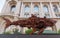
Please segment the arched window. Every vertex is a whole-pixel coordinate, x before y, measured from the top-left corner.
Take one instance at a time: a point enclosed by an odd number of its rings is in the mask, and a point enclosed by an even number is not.
[[[44,4],[43,9],[45,13],[49,12],[48,8],[49,7],[45,5]]]
[[[12,6],[11,7],[11,12],[17,11],[16,10],[16,6],[14,5]]]
[[[29,5],[26,5],[24,8],[24,13],[25,17],[29,17],[30,8]]]
[[[38,5],[34,6],[34,12],[38,12],[39,11],[39,7],[37,6]]]
[[[58,9],[56,5],[53,5],[53,10],[54,12],[58,12]]]
[[[27,4],[27,6],[25,6],[24,11],[26,12],[30,12],[30,8]]]

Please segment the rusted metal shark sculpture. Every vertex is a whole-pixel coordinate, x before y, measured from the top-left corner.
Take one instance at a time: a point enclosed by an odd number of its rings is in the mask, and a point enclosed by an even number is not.
[[[13,25],[17,26],[18,25],[21,27],[28,27],[29,29],[32,28],[34,30],[29,34],[34,34],[32,33],[36,32],[37,29],[39,29],[39,30],[38,34],[42,34],[45,28],[47,27],[51,27],[55,25],[56,21],[51,19],[45,18],[47,17],[41,18],[37,17],[32,14],[32,16],[27,19],[23,20],[19,20],[11,22],[9,19],[3,17],[3,18],[6,22],[6,24],[5,29],[10,26]]]

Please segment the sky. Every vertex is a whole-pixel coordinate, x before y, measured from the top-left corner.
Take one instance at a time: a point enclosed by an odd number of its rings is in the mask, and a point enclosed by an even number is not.
[[[1,11],[4,5],[5,1],[6,0],[0,0],[0,14],[1,12]]]

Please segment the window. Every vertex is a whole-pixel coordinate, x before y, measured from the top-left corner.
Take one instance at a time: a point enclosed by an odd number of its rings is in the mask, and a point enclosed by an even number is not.
[[[16,7],[14,4],[12,7],[11,5],[11,12],[13,12],[17,9],[14,7]]]
[[[48,18],[50,17],[49,13],[47,12],[49,12],[48,7],[49,6],[45,5],[43,7],[44,12],[44,16]]]
[[[38,12],[39,11],[39,7],[37,6],[38,5],[34,6],[34,12]]]
[[[33,14],[38,17],[39,17],[39,13],[35,13],[37,14]]]
[[[54,12],[58,12],[58,9],[56,5],[53,5],[53,8]]]
[[[26,5],[24,9],[25,13],[28,12],[29,14],[30,10],[30,8],[27,4],[27,7]]]
[[[48,18],[50,18],[50,15],[48,14],[43,15]]]
[[[54,14],[59,18],[60,18],[60,14]]]
[[[24,8],[24,17],[29,17],[30,8],[29,5],[26,5]]]
[[[24,13],[24,17],[29,17],[29,13]]]
[[[48,10],[48,6],[44,5],[43,8],[43,9],[45,13],[50,12]]]

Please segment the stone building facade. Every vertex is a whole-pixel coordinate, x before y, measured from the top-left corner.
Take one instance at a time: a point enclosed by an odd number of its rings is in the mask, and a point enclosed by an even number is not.
[[[6,0],[6,1],[0,15],[0,30],[1,32],[0,33],[2,33],[4,29],[6,23],[3,19],[2,17],[5,17],[11,20],[11,21],[15,21],[19,19],[25,19],[32,16],[30,15],[33,14],[37,16],[38,17],[43,18],[45,15],[47,18],[51,18],[57,21],[57,22],[54,27],[49,27],[45,29],[47,30],[58,31],[60,28],[60,0]],[[25,29],[23,32],[27,29],[26,27],[22,29]],[[19,26],[15,27],[18,28],[18,27]],[[22,28],[20,27],[19,27],[20,29]],[[13,25],[12,27],[14,27]],[[11,29],[12,29],[12,28],[11,27]]]

